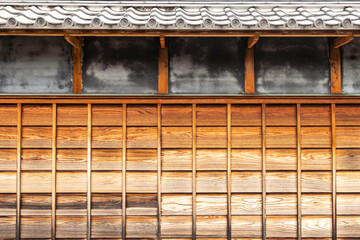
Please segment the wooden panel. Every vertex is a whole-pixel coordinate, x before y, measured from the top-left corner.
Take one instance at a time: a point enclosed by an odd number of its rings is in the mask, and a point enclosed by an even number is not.
[[[296,170],[297,168],[297,154],[296,149],[269,149],[267,150],[266,151],[266,158],[265,156],[266,162],[266,169],[269,170]]]
[[[15,239],[16,237],[16,217],[14,216],[11,216],[7,217],[0,217],[0,233],[3,239]]]
[[[56,153],[57,155],[57,170],[86,170],[87,157],[86,154],[86,149],[57,149]]]
[[[302,191],[305,192],[319,192],[317,193],[326,192],[330,192],[332,191],[332,187],[331,172],[302,172],[301,177]]]
[[[261,105],[232,105],[231,112],[231,122],[233,126],[260,126],[261,124]]]
[[[261,194],[232,194],[231,199],[231,205],[232,215],[244,215],[248,216],[255,215],[261,215],[262,211],[262,199]]]
[[[226,216],[227,214],[227,195],[225,194],[197,194],[196,201],[196,215],[199,216],[219,215],[223,215]]]
[[[116,215],[122,215],[122,195],[120,194],[111,194],[107,193],[103,194],[96,193],[92,193],[91,200],[91,213],[93,216]]]
[[[22,110],[22,125],[29,126],[40,126],[38,125],[45,126],[51,126],[52,124],[52,106],[50,105],[23,105]]]
[[[336,142],[337,148],[360,148],[360,127],[336,127]]]
[[[157,195],[155,194],[129,194],[127,195],[126,204],[126,214],[127,216],[134,215],[143,215],[141,216],[148,215],[157,215]]]
[[[268,216],[266,219],[266,229],[267,229],[266,233],[267,237],[282,237],[287,238],[292,237],[296,237],[297,225],[297,220],[296,216]]]
[[[41,172],[35,171],[37,172],[22,172],[21,175],[21,192],[24,193],[50,193],[51,191],[51,172]]]
[[[141,170],[139,171],[148,170],[157,170],[157,153],[156,149],[129,149],[127,150],[126,169],[129,170]]]
[[[198,216],[196,220],[196,235],[199,237],[225,237],[226,235],[227,218],[224,216]]]
[[[126,219],[126,237],[129,238],[154,238],[156,237],[157,229],[157,217],[153,217],[143,216],[139,217],[135,216],[128,216]],[[141,229],[141,231],[138,230]]]
[[[266,110],[266,125],[271,126],[278,126],[282,125],[295,126],[296,124],[296,105],[267,105]]]
[[[331,170],[332,166],[332,156],[331,149],[302,149],[301,152],[301,169],[304,170]]]
[[[226,149],[197,149],[196,152],[196,166],[197,170],[225,170],[226,172],[227,164],[227,153]]]
[[[122,150],[120,149],[92,149],[92,170],[122,170]]]
[[[303,216],[302,219],[302,231],[303,237],[331,237],[332,235],[332,217],[330,216],[315,216],[317,217],[311,216]]]
[[[120,127],[92,127],[92,147],[95,148],[121,148],[122,146],[122,128]]]
[[[336,105],[336,118],[335,116],[337,126],[342,125],[360,125],[360,105],[344,105],[338,104],[340,105]]]
[[[261,170],[261,156],[262,152],[261,149],[231,149],[231,169],[234,170]]]
[[[226,120],[226,112],[227,110],[225,105],[197,105],[197,125],[200,126],[225,126],[227,121]]]
[[[294,127],[267,127],[266,130],[266,147],[269,148],[296,148],[296,128]]]
[[[302,126],[313,125],[313,126],[318,125],[323,125],[323,126],[332,124],[331,123],[331,110],[330,105],[301,105],[301,124]]]
[[[21,232],[21,237],[24,238],[50,238],[51,236],[51,217],[45,217],[41,216],[43,217],[21,217],[21,228],[20,226]]]
[[[15,127],[0,127],[0,148],[16,148],[17,144],[17,128]]]
[[[190,237],[192,234],[192,220],[191,216],[164,216],[162,217],[161,226],[161,235],[165,237],[171,237],[172,239],[175,237],[179,238],[184,237]]]
[[[52,140],[52,128],[50,127],[23,127],[22,130],[22,147],[27,148],[51,148]]]
[[[226,172],[197,172],[196,175],[196,188],[197,192],[201,193],[208,192],[221,193],[219,192],[225,193],[227,190],[227,185]]]
[[[192,109],[191,105],[162,105],[161,110],[162,114],[161,115],[162,126],[191,126],[192,122]]]
[[[72,217],[66,216],[57,216],[56,219],[56,237],[59,238],[85,238],[86,236],[87,225],[86,224],[86,217],[84,216],[70,216]]]
[[[0,149],[0,170],[3,171],[7,171],[9,170],[16,171],[17,154],[17,150],[15,149]]]
[[[85,127],[57,127],[57,147],[60,148],[86,148],[87,146],[87,128]]]
[[[231,180],[232,192],[261,192],[261,172],[232,172],[231,176]]]
[[[91,238],[121,238],[122,234],[122,226],[121,228],[122,221],[122,217],[120,216],[93,216],[91,220]]]
[[[331,128],[329,127],[301,127],[301,147],[306,148],[331,148]]]
[[[231,130],[231,134],[232,138],[231,145],[232,148],[261,148],[261,128],[259,127],[232,127]]]
[[[200,148],[226,148],[227,146],[227,137],[226,139],[227,134],[226,127],[197,127],[196,136],[197,134],[197,147]]]
[[[360,194],[337,194],[337,214],[340,215],[360,215],[359,208],[360,210]]]
[[[266,212],[267,216],[272,215],[296,215],[297,213],[297,195],[295,194],[267,194],[266,197]]]
[[[121,172],[110,171],[108,172],[94,172],[94,170],[91,174],[91,192],[98,193],[107,193],[105,192],[112,193],[121,192],[122,190],[122,176]]]
[[[147,193],[156,193],[157,191],[157,176],[156,172],[127,172],[126,177],[126,189],[128,193],[134,193],[138,192]]]
[[[16,194],[0,194],[0,216],[14,216],[16,215]],[[1,220],[0,221],[1,223]],[[0,218],[1,219],[1,217]]]
[[[267,192],[275,192],[284,193],[289,192],[287,193],[292,193],[296,192],[297,188],[296,179],[296,172],[267,172],[266,175],[266,188]]]
[[[161,179],[161,189],[163,193],[191,193],[192,191],[192,173],[190,172],[162,172]]]
[[[100,104],[100,105],[93,104],[92,107],[92,125],[95,126],[121,126],[122,124],[122,105],[104,105]]]
[[[162,148],[191,148],[192,146],[192,128],[190,127],[162,127]]]
[[[337,191],[340,192],[352,192],[350,193],[356,192],[360,192],[360,171],[351,171],[344,172],[346,171],[341,171],[336,173],[337,182],[336,180],[337,186]]]
[[[163,171],[170,170],[168,171],[175,170],[183,170],[191,171],[192,169],[192,150],[190,149],[164,149],[163,148],[161,157],[162,161],[162,169]]]
[[[231,227],[232,231],[232,237],[238,237],[247,238],[261,237],[262,229],[262,220],[261,216],[232,216],[232,223]]]
[[[155,105],[128,105],[127,108],[127,126],[156,126],[157,124],[157,106]]]
[[[9,105],[5,104],[1,104],[0,107],[0,116],[2,116],[0,119],[0,125],[11,126],[16,126],[17,124],[17,106],[14,104]]]
[[[332,213],[332,199],[331,194],[302,194],[301,203],[302,211],[302,215],[331,215]]]
[[[60,126],[86,126],[88,117],[87,114],[87,105],[58,105],[57,108],[57,124]]]
[[[87,190],[87,177],[86,172],[57,172],[56,177],[56,191],[60,193],[67,193],[86,192]]]
[[[344,237],[359,238],[360,236],[360,216],[338,216],[337,218],[337,222],[338,236],[340,237]]]
[[[162,194],[162,201],[161,199],[162,207],[162,215],[189,215],[189,217],[192,213],[192,197],[191,195],[181,194]]]
[[[21,160],[21,169],[24,170],[51,170],[52,166],[52,151],[49,149],[24,149],[20,152],[22,153]]]
[[[128,127],[127,130],[127,148],[157,148],[157,128],[155,127]]]
[[[16,191],[16,172],[0,172],[0,193],[15,193]]]
[[[59,216],[73,215],[86,216],[87,200],[86,194],[71,194],[65,193],[67,194],[56,194],[56,215]],[[95,197],[94,202],[96,199]]]
[[[337,149],[336,152],[337,166],[337,170],[360,170],[360,149]]]

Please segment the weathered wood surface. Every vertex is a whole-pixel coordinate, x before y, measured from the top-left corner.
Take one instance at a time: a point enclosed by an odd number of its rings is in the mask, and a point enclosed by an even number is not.
[[[262,207],[266,209],[266,235],[268,239],[297,239],[297,198],[298,188],[297,177],[298,161],[300,161],[301,200],[301,229],[303,239],[331,239],[334,226],[332,218],[332,180],[331,110],[328,104],[300,104],[300,144],[297,144],[297,113],[295,104],[271,104],[265,106],[265,145],[262,149],[261,104],[232,104],[229,109],[223,104],[197,104],[195,118],[196,129],[192,127],[193,117],[191,104],[162,104],[158,115],[158,106],[153,104],[127,104],[125,117],[122,104],[92,104],[91,115],[91,126],[88,125],[88,106],[84,104],[59,104],[56,108],[56,136],[53,136],[53,111],[51,104],[24,104],[21,108],[21,127],[20,204],[21,208],[20,219],[21,238],[51,239],[52,191],[52,160],[56,156],[55,202],[56,226],[56,238],[69,239],[87,237],[88,192],[88,159],[91,159],[91,237],[95,239],[122,239],[124,218],[126,238],[147,239],[156,239],[159,230],[163,239],[190,239],[195,228],[198,239],[227,239],[228,210],[231,214],[231,239],[262,239]],[[335,111],[336,202],[338,239],[360,238],[360,106],[353,104],[336,104]],[[0,107],[0,238],[12,239],[16,238],[16,211],[17,131],[17,105],[6,104]],[[90,155],[88,156],[88,139],[92,139]],[[263,182],[267,188],[263,206]],[[162,217],[159,225],[157,216],[160,211]],[[53,154],[53,139],[57,140]],[[262,178],[262,166],[266,169]],[[231,174],[227,177],[228,165]],[[193,226],[193,212],[196,217]],[[90,126],[92,134],[88,136]],[[228,202],[232,205],[229,211]]]

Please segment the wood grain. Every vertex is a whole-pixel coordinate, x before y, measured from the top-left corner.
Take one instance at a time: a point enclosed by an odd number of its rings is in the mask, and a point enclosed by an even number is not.
[[[336,180],[337,186],[337,191],[340,192],[346,192],[353,193],[360,192],[360,171],[342,171],[336,173],[336,177],[337,181]]]
[[[0,149],[0,170],[3,171],[16,171],[17,154],[17,150],[15,149]]]
[[[226,116],[227,117],[226,113],[227,109],[226,110],[226,105],[197,105],[197,126],[226,126],[227,120]]]
[[[57,125],[60,126],[86,126],[87,124],[88,115],[87,110],[87,105],[63,105],[59,104],[57,107]]]
[[[261,156],[262,152],[261,149],[231,149],[231,169],[234,170],[261,170]]]
[[[50,127],[23,127],[22,130],[22,147],[25,148],[51,148],[52,146],[52,128]]]
[[[231,134],[232,138],[231,145],[232,148],[261,148],[261,128],[259,127],[232,127],[231,130]]]
[[[200,148],[226,148],[227,146],[227,137],[226,139],[227,134],[226,127],[197,127],[196,136],[197,134],[197,147]]]
[[[296,176],[296,172],[267,172],[266,175],[266,188],[267,192],[286,193],[294,193],[297,191]]]
[[[20,234],[22,238],[47,238],[51,237],[51,218],[49,217],[40,216],[32,217],[25,216],[21,217],[21,225],[20,230],[21,228],[21,234]]]
[[[0,235],[5,239],[15,239],[16,237],[16,218],[15,216],[11,216],[1,217],[0,215]]]
[[[331,192],[332,190],[331,172],[302,172],[301,177],[302,192],[316,192],[318,193]]]
[[[153,171],[157,170],[157,150],[155,149],[127,149],[126,169],[131,171],[135,171],[137,170],[141,171],[148,170],[153,170]]]
[[[301,197],[302,205],[302,215],[326,215],[331,216],[332,212],[332,198],[331,194],[322,194],[316,193],[318,194],[302,194],[302,199]]]
[[[86,172],[57,172],[56,177],[56,189],[57,193],[85,193],[87,190],[87,176]]]
[[[105,216],[114,215],[121,216],[122,214],[122,195],[118,193],[119,194],[105,193],[92,193],[91,202],[91,212],[92,216]]]
[[[157,128],[155,127],[127,127],[127,148],[157,148]]]
[[[191,237],[192,233],[192,220],[191,216],[164,216],[162,217],[161,228],[161,235],[165,237],[176,238],[178,238]]]
[[[126,215],[129,216],[136,216],[143,215],[141,216],[149,215],[156,216],[157,214],[157,205],[158,207],[157,200],[157,195],[155,194],[127,194],[126,209]]]
[[[196,189],[198,193],[204,193],[208,192],[217,193],[226,193],[227,191],[227,185],[226,172],[197,172],[196,175]]]
[[[122,128],[120,127],[92,127],[92,148],[121,148],[122,146]]]
[[[16,172],[0,172],[0,193],[16,193]]]
[[[161,179],[161,185],[162,193],[191,193],[192,191],[192,173],[190,172],[162,172]]]
[[[296,216],[267,216],[266,226],[267,232],[266,231],[267,237],[285,238],[296,237],[297,225],[297,220]]]
[[[94,216],[92,217],[91,228],[91,238],[121,238],[122,234],[122,230],[121,223],[122,225],[122,220],[121,216]]]
[[[235,172],[233,171],[231,175],[231,180],[232,180],[231,184],[233,193],[240,192],[261,192],[261,172]]]
[[[91,174],[91,192],[98,193],[118,193],[122,191],[122,176],[121,172],[117,171],[113,171],[99,172],[93,171]]]
[[[35,172],[27,171],[21,173],[21,192],[24,193],[51,193],[51,172],[41,172],[37,171]]]
[[[335,115],[336,123],[337,126],[346,125],[350,126],[355,125],[360,125],[360,105],[357,104],[355,105],[337,104],[336,107]]]
[[[191,148],[192,146],[192,128],[190,127],[162,127],[162,148]]]
[[[0,116],[2,116],[0,119],[0,125],[11,126],[16,126],[17,124],[17,106],[14,104],[1,104],[0,107]]]
[[[92,164],[92,169],[93,171],[102,170],[122,170],[122,150],[120,149],[92,149],[92,160],[91,158]]]
[[[192,214],[192,195],[190,194],[162,194],[162,215],[186,215],[191,216]]]
[[[261,105],[245,105],[247,104],[242,105],[238,105],[234,104],[231,109],[231,120],[232,126],[260,126],[261,124]]]
[[[301,127],[301,147],[304,148],[331,148],[331,128],[329,127]]]
[[[336,144],[337,148],[360,148],[360,127],[336,127]]]
[[[48,104],[40,105],[30,105],[27,104],[22,106],[22,125],[25,126],[51,126],[52,124],[52,106]],[[16,116],[18,114],[16,114],[12,116]]]
[[[266,110],[266,125],[271,126],[282,126],[280,125],[295,126],[296,124],[296,105],[267,105]]]
[[[332,156],[331,149],[302,149],[301,152],[301,169],[304,170],[328,170],[330,171],[332,167]]]
[[[295,194],[289,194],[285,193],[287,194],[267,194],[266,197],[266,212],[267,216],[274,216],[278,215],[282,216],[291,215],[296,215],[297,213],[297,195]]]
[[[59,238],[85,238],[86,236],[86,231],[87,227],[86,222],[86,216],[58,216],[56,219],[56,237]]]
[[[52,151],[49,149],[22,149],[21,154],[22,152],[21,161],[21,169],[24,170],[47,170],[51,171],[52,167]]]
[[[238,238],[244,238],[251,239],[259,237],[261,237],[262,225],[262,221],[261,216],[232,216],[232,236]]]
[[[310,105],[302,104],[301,107],[301,115],[300,113],[301,119],[301,125],[304,126],[313,126],[320,125],[327,126],[331,125],[331,110],[330,105],[317,105],[312,104]]]
[[[353,194],[337,194],[337,211],[338,215],[360,215],[359,208],[360,210],[360,195],[359,193],[355,193]]]
[[[0,219],[1,217],[12,216],[16,216],[16,194],[0,194]]]
[[[266,130],[266,147],[269,148],[296,148],[296,127],[267,127]]]
[[[175,171],[173,170],[191,171],[192,169],[192,150],[190,149],[162,149],[162,153],[161,157],[162,161],[162,170],[165,171]]]
[[[175,104],[167,105],[166,104],[161,106],[161,118],[162,126],[191,126],[192,122],[192,109],[191,105],[179,105]]]
[[[127,108],[127,126],[157,126],[157,106],[155,105],[128,105]]]
[[[266,152],[266,158],[265,156],[266,162],[266,170],[296,170],[297,168],[297,154],[296,149],[267,149]]]
[[[337,166],[337,170],[360,170],[360,149],[337,149],[336,152]]]
[[[87,146],[87,127],[57,127],[57,147],[60,148],[86,148]]]
[[[338,223],[337,227],[338,229],[338,236],[340,237],[344,237],[359,238],[360,236],[360,216],[339,216],[337,217]]]
[[[121,126],[122,124],[122,105],[116,104],[117,105],[93,104],[92,107],[92,126]]]
[[[140,217],[136,216],[128,216],[126,219],[127,223],[126,228],[126,237],[129,238],[156,238],[157,228],[157,217],[143,216]],[[141,229],[141,231],[138,230]]]
[[[0,127],[0,148],[16,148],[17,144],[17,127]]]
[[[302,231],[303,237],[331,237],[332,235],[332,220],[331,216],[303,216],[302,219]]]
[[[87,158],[87,153],[86,149],[57,149],[56,154],[57,154],[56,158],[57,164],[57,170],[63,170],[61,171],[68,170],[86,170]]]
[[[126,177],[126,187],[127,193],[135,193],[139,192],[146,193],[156,193],[157,191],[157,176],[156,172],[127,172]]]
[[[227,167],[227,150],[225,149],[197,149],[196,154],[196,166],[197,170],[221,170],[226,171]]]
[[[248,48],[250,47],[245,47],[244,54],[245,54],[244,71],[244,89],[245,94],[254,94],[255,92],[255,80],[254,53],[254,47]]]
[[[231,208],[232,212],[232,216],[239,215],[251,216],[252,215],[260,216],[262,213],[262,198],[261,194],[232,194],[232,204],[231,202],[232,207]]]
[[[72,194],[67,193],[65,194],[59,193],[55,195],[57,196],[56,200],[56,216],[86,216],[87,204],[87,197],[85,193],[79,194],[80,193]],[[96,201],[96,197],[95,199],[92,201]]]
[[[210,238],[219,237],[224,237],[226,236],[226,232],[227,220],[226,216],[197,216],[196,223],[196,233],[197,237],[206,237]]]
[[[227,195],[225,194],[197,194],[196,201],[196,215],[199,216],[206,216],[217,215],[226,216],[227,214]]]
[[[158,54],[158,93],[161,94],[168,94],[168,90],[169,70],[169,63],[168,46],[165,45],[165,38],[163,38],[163,44],[161,42],[161,46],[159,47]],[[161,40],[162,38],[160,38],[160,42]]]

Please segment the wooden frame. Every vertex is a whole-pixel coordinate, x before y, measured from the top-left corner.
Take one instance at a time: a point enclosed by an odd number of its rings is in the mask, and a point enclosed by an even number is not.
[[[20,240],[21,236],[20,237],[21,231],[21,222],[20,220],[21,216],[20,212],[21,208],[21,159],[22,139],[22,104],[18,102],[17,107],[17,159],[16,170],[17,168],[16,177],[16,240]]]
[[[51,211],[52,215],[51,222],[51,232],[52,240],[56,240],[56,172],[57,168],[56,170],[57,163],[56,165],[57,159],[57,106],[56,104],[52,104],[53,110],[53,114],[52,119],[53,117],[52,128],[52,190]]]
[[[330,49],[330,66],[331,86],[331,94],[341,94],[341,53],[340,48],[336,48],[334,45],[334,40],[331,44]]]
[[[262,150],[261,159],[261,179],[262,201],[261,199],[262,205],[262,210],[261,208],[262,216],[262,232],[261,237],[262,235],[262,240],[266,240],[267,236],[266,235],[266,104],[263,103],[261,106],[261,146]]]

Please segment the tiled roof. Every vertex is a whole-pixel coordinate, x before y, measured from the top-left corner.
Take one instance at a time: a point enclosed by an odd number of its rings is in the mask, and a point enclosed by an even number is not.
[[[317,4],[300,5],[279,3],[279,5],[267,4],[251,5],[231,4],[204,6],[199,5],[165,6],[158,5],[150,6],[123,5],[121,4],[108,6],[94,5],[70,5],[66,6],[58,5],[0,5],[0,29],[146,29],[176,30],[187,29],[195,29],[216,30],[223,29],[227,30],[246,29],[260,30],[283,29],[293,30],[310,29],[360,29],[360,5],[330,4],[326,6]]]

